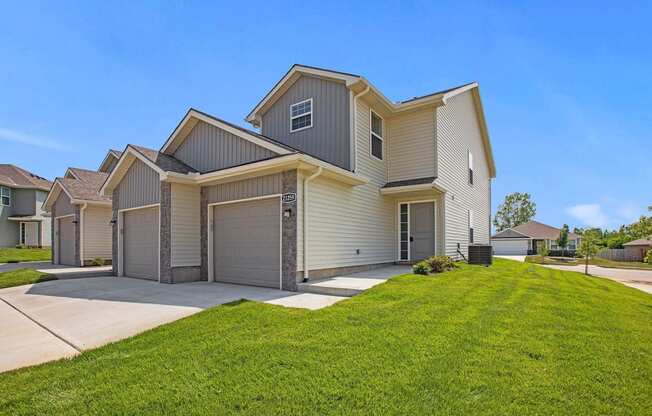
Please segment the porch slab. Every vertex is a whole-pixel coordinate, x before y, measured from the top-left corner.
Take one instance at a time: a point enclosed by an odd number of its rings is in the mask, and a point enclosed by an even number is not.
[[[383,283],[391,277],[411,272],[411,267],[407,265],[394,265],[361,272],[348,274],[325,279],[322,279],[300,283],[298,287],[299,292],[318,294],[343,297],[351,297],[361,293],[379,284]]]

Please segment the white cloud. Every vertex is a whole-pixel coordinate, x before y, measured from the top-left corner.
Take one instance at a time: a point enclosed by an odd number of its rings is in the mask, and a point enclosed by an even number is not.
[[[0,128],[0,141],[8,141],[46,149],[59,150],[68,150],[65,146],[58,142],[53,140],[34,136],[13,130],[12,129]]]
[[[579,221],[582,225],[592,227],[599,227],[603,228],[610,224],[608,216],[603,212],[601,206],[598,204],[581,204],[573,206],[567,208],[565,211]]]

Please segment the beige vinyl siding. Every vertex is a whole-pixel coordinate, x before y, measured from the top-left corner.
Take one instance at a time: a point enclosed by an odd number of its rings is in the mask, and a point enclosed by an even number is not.
[[[112,218],[112,211],[110,207],[99,207],[87,206],[83,213],[83,252],[84,260],[91,260],[95,258],[112,259],[112,228],[110,222]]]
[[[207,191],[208,203],[214,203],[251,198],[282,193],[282,173],[257,177],[245,180],[210,186],[207,187]]]
[[[160,202],[160,187],[161,189],[159,174],[140,160],[136,158],[122,179],[117,188],[119,193],[118,202],[118,209],[124,209],[155,204]]]
[[[435,146],[435,110],[430,108],[394,117],[389,120],[389,139],[386,144],[388,148],[388,164],[389,168],[388,177],[388,182],[435,176],[435,165],[436,161]]]
[[[199,120],[188,136],[175,152],[174,156],[178,159],[201,172],[211,171],[243,164],[275,156],[276,153],[226,131]]]
[[[68,196],[65,192],[61,191],[57,199],[54,204],[54,213],[56,217],[72,214],[75,212]]]
[[[48,192],[36,190],[36,215],[43,219],[41,223],[40,230],[41,235],[40,240],[40,244],[43,246],[51,246],[51,216],[45,216],[46,213],[43,208],[43,204],[47,198]]]
[[[330,180],[318,177],[309,184],[308,202],[308,267],[313,270],[327,268],[391,262],[397,260],[396,247],[396,204],[394,199],[382,196],[378,190],[386,181],[386,160],[380,161],[370,156],[369,107],[362,99],[357,102],[356,120],[357,166],[356,173],[371,180],[368,184],[352,187]]]
[[[472,92],[468,91],[448,100],[447,105],[437,108],[437,135],[438,171],[436,183],[448,191],[446,196],[444,209],[445,223],[446,254],[456,256],[457,243],[459,242],[463,253],[467,254],[468,240],[468,209],[473,210],[475,243],[489,244],[490,189],[489,172],[478,120],[476,114]],[[474,165],[474,185],[468,185],[468,150],[473,153]]]
[[[201,262],[200,231],[200,187],[173,183],[171,186],[171,267],[188,266],[198,266]]]

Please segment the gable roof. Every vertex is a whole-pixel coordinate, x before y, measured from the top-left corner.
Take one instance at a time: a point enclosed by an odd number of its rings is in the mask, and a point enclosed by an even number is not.
[[[476,81],[410,99],[394,102],[390,100],[370,82],[364,77],[360,75],[344,72],[304,65],[294,64],[286,73],[249,113],[245,119],[255,127],[259,127],[264,113],[303,75],[329,79],[337,82],[341,82],[355,94],[359,96],[364,95],[372,95],[387,113],[392,114],[432,105],[446,105],[448,99],[468,91],[472,91],[476,113],[480,128],[490,175],[493,179],[496,175],[496,169],[487,126],[479,91],[479,85]]]
[[[546,224],[541,223],[537,221],[532,220],[525,223],[511,228],[513,230],[531,237],[535,239],[557,239],[559,236],[561,230],[558,228],[550,226]],[[569,231],[568,238],[571,239],[577,239],[579,236]]]
[[[49,191],[52,185],[50,181],[12,164],[0,164],[0,184],[3,185],[14,188],[25,189],[37,189],[45,191]]]
[[[185,140],[197,123],[201,121],[226,131],[239,137],[278,154],[287,154],[296,150],[282,143],[253,131],[246,129],[193,108],[190,108],[186,114],[176,127],[160,150],[161,153],[168,154],[173,154]]]
[[[122,153],[115,167],[108,176],[98,191],[105,196],[108,191],[113,190],[115,186],[119,183],[124,175],[135,159],[139,160],[155,171],[162,177],[170,173],[180,174],[184,175],[189,174],[200,174],[197,170],[182,162],[174,157],[146,147],[129,144]]]
[[[57,177],[43,205],[46,211],[51,211],[51,207],[59,197],[60,193],[64,192],[73,204],[86,203],[111,204],[111,197],[102,195],[99,192],[100,188],[108,176],[108,174],[103,172],[97,172],[76,168],[69,168],[68,171],[72,171],[78,173],[82,172],[80,178]]]
[[[642,239],[639,239],[623,244],[625,246],[652,246],[652,238],[644,239],[646,238]]]
[[[122,155],[122,151],[117,150],[113,149],[109,149],[106,156],[105,157],[100,165],[98,169],[98,171],[102,172],[106,172],[108,169],[108,164],[109,166],[111,160],[119,160],[120,156]]]
[[[501,231],[497,233],[490,238],[495,239],[513,239],[532,238],[529,236],[524,234],[514,230],[515,229],[508,228],[506,229]]]

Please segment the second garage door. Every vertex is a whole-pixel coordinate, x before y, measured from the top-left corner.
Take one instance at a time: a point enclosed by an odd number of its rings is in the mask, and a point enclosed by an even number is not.
[[[123,213],[123,271],[124,276],[142,278],[152,280],[158,280],[158,275],[159,253],[158,247],[159,233],[159,214],[158,207],[129,210]]]
[[[214,206],[213,211],[213,271],[214,281],[280,288],[280,253],[281,247],[280,236],[280,202],[277,196],[273,198]]]
[[[75,230],[73,221],[75,217],[71,216],[58,219],[58,237],[57,242],[58,260],[59,264],[68,265],[75,265]]]
[[[527,255],[528,249],[528,240],[506,240],[508,239],[500,240],[496,239],[492,241],[492,245],[494,250],[494,254],[499,255]]]

